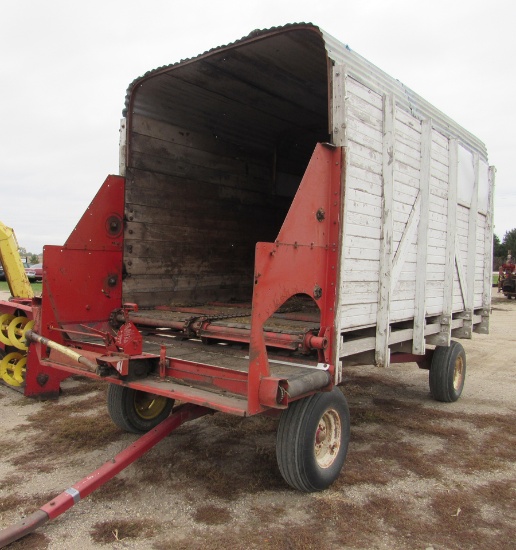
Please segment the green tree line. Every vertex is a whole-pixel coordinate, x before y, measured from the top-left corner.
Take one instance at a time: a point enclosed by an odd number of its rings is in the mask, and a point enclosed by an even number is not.
[[[502,241],[495,233],[493,237],[493,269],[498,271],[500,265],[504,263],[510,250],[513,259],[516,255],[516,228],[506,232]]]

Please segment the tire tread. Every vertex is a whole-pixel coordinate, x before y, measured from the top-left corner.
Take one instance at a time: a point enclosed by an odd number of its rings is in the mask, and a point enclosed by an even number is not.
[[[304,492],[311,492],[320,490],[327,487],[333,480],[332,478],[328,483],[320,480],[311,480],[312,475],[308,472],[303,453],[307,445],[313,444],[307,438],[308,424],[314,417],[318,408],[328,406],[333,399],[335,406],[341,406],[344,413],[341,419],[343,426],[343,460],[345,459],[349,437],[349,412],[345,398],[337,387],[331,393],[320,392],[290,404],[288,409],[281,416],[277,434],[277,460],[280,473],[290,486]]]
[[[432,397],[436,400],[442,402],[454,402],[459,398],[462,391],[456,392],[451,385],[451,381],[453,378],[453,371],[455,359],[462,354],[464,357],[464,369],[466,369],[465,354],[463,347],[459,342],[451,341],[449,346],[437,346],[434,352],[429,373],[429,384]]]
[[[129,407],[132,407],[134,389],[116,384],[109,384],[107,395],[107,404],[108,412],[114,424],[122,430],[132,433],[140,434],[145,433],[154,427],[170,414],[174,401],[170,399],[164,411],[155,419],[147,421],[133,418],[131,416]]]

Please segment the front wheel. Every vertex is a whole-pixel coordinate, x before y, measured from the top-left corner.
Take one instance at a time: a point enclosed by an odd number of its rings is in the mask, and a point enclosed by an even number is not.
[[[125,431],[133,433],[144,433],[149,431],[170,415],[174,402],[174,400],[161,396],[114,384],[109,384],[107,399],[108,412],[114,424]]]
[[[338,477],[345,461],[350,435],[350,427],[349,410],[345,397],[337,387],[330,392],[321,392],[294,402],[283,412],[279,423],[276,448],[278,465],[281,473],[286,482],[295,489],[306,492],[320,491],[330,486]]]
[[[466,355],[463,346],[458,342],[452,340],[449,347],[441,346],[437,346],[433,354],[429,375],[429,383],[431,394],[435,400],[443,402],[452,402],[457,401],[463,390],[466,374]]]

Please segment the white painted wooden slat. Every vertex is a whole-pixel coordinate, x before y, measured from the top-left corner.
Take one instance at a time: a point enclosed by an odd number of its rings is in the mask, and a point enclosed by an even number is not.
[[[369,88],[355,79],[348,76],[348,83],[347,87],[348,93],[355,95],[363,100],[367,103],[370,104],[380,111],[380,114],[383,107],[383,101],[381,95],[373,91]]]
[[[488,175],[488,202],[487,215],[485,220],[484,237],[484,271],[482,295],[482,309],[481,322],[475,327],[475,331],[484,334],[489,333],[489,316],[491,304],[492,276],[492,250],[493,228],[493,205],[494,189],[496,169],[490,165]]]
[[[468,288],[469,284],[469,280],[467,277],[467,268],[465,268],[465,263],[463,257],[463,253],[460,245],[458,236],[457,235],[455,250],[455,260],[458,277],[462,299],[467,308],[469,293]]]
[[[348,92],[350,96],[354,96],[359,104],[369,106],[375,109],[379,114],[377,115],[381,118],[381,113],[383,108],[382,95],[372,91],[362,84],[355,78],[351,75],[349,77]]]
[[[348,110],[347,115],[346,127],[353,130],[353,136],[362,136],[365,144],[370,146],[381,153],[382,135],[381,127],[379,128],[374,127],[357,117],[356,114]],[[357,138],[356,141],[361,142]]]
[[[435,161],[437,166],[442,169],[447,171],[449,158],[448,157],[448,147],[440,147],[435,140],[432,140],[433,149],[432,154],[432,159]]]
[[[366,155],[359,155],[355,154],[355,143],[351,141],[348,143],[349,149],[349,162],[351,166],[357,167],[370,172],[377,175],[381,176],[381,164],[378,162],[372,162],[370,158]]]
[[[346,111],[346,92],[345,88],[346,72],[344,65],[335,65],[333,68],[333,92],[332,115],[333,138],[335,145],[343,147],[347,145],[346,118],[347,118]]]
[[[416,275],[416,283],[414,309],[414,330],[412,350],[414,354],[425,354],[425,324],[427,289],[427,279],[426,275],[428,270],[427,261],[429,230],[430,176],[432,157],[432,124],[431,120],[425,120],[422,125],[421,146],[421,185],[420,194],[421,198],[420,215],[417,240],[418,248]]]
[[[409,189],[405,187],[403,188],[401,184],[395,180],[394,184],[396,189],[394,193],[394,200],[405,205],[412,209],[415,199],[418,194],[418,190],[414,188],[410,188],[413,190],[410,192],[403,192]],[[403,190],[400,189],[401,186]]]
[[[354,165],[349,165],[347,177],[354,181],[355,180],[360,180],[365,182],[374,184],[381,188],[382,184],[382,179],[381,175],[376,174],[370,171]]]
[[[431,178],[430,193],[431,197],[438,197],[445,200],[447,202],[448,195],[447,190],[439,185],[435,185],[435,178]]]
[[[382,162],[382,153],[375,150],[368,146],[358,143],[353,133],[348,136],[350,141],[349,145],[351,154],[351,163],[360,163],[360,166],[364,166],[368,169],[378,169]]]
[[[344,257],[347,258],[364,259],[375,260],[379,261],[379,257],[380,257],[378,249],[367,249],[355,247],[346,247],[344,250]]]
[[[420,133],[421,129],[421,122],[417,119],[410,113],[397,106],[396,113],[396,120],[400,122],[405,126],[415,131]],[[397,129],[402,130],[403,126],[397,125]]]
[[[403,109],[393,95],[382,95],[348,74],[345,67],[335,67],[335,73],[342,69],[343,81],[338,85],[343,96],[346,157],[344,191],[342,256],[338,307],[340,332],[354,331],[353,340],[341,342],[339,358],[374,349],[376,365],[388,366],[390,359],[389,345],[412,340],[412,352],[422,354],[425,350],[425,337],[435,344],[448,345],[452,328],[455,336],[467,326],[469,319],[480,328],[485,319],[478,316],[478,308],[486,309],[487,298],[486,286],[491,280],[490,266],[483,260],[489,253],[492,223],[465,204],[458,204],[459,141],[442,129],[436,130],[429,119],[421,122],[418,115]],[[414,328],[391,332],[390,325],[398,321],[413,321]],[[465,301],[477,311],[468,319],[465,315]],[[424,328],[430,315],[440,321]],[[363,338],[356,339],[356,330],[364,329]],[[375,328],[376,336],[372,338],[370,328]],[[474,156],[475,151],[466,145]]]
[[[333,68],[333,87],[332,118],[332,124],[334,132],[334,144],[341,147],[343,152],[341,159],[344,164],[341,168],[341,180],[340,184],[343,191],[343,200],[341,204],[340,218],[343,219],[346,206],[346,178],[350,161],[349,156],[347,120],[348,116],[347,75],[345,64],[336,64]],[[342,382],[342,363],[340,360],[340,345],[341,319],[337,318],[332,336],[335,343],[333,362],[335,360],[335,383],[338,384]],[[338,280],[342,281],[343,257],[343,253],[341,248],[337,274]],[[342,292],[337,293],[336,311],[340,313],[342,305]],[[343,224],[341,236],[343,243],[346,239],[346,233],[345,224]]]
[[[443,154],[445,154],[448,159],[447,151],[448,151],[449,142],[448,138],[436,130],[434,129],[432,133],[432,139],[433,143],[438,147],[433,149],[434,153],[439,150],[439,148],[446,150]]]
[[[395,169],[403,173],[416,179],[418,179],[419,175],[420,165],[413,159],[404,154],[400,154],[400,158],[396,157],[395,164]]]
[[[405,172],[396,172],[394,176],[395,176],[395,181],[402,183],[412,188],[419,189],[419,173],[413,174],[409,174]]]
[[[370,250],[371,252],[366,254],[373,254],[373,252],[379,253],[379,243],[377,239],[371,239],[363,237],[350,236],[346,238],[346,242],[350,248],[360,248],[366,250]],[[373,257],[368,259],[374,259]]]
[[[345,336],[344,337],[344,341],[341,345],[341,357],[346,357],[374,349],[375,345],[375,338],[373,337],[362,338],[354,340],[346,341]]]
[[[415,148],[411,145],[405,145],[402,140],[396,138],[396,155],[398,159],[402,162],[404,162],[418,171],[420,170],[420,150]]]
[[[381,227],[381,221],[379,218],[362,213],[355,212],[351,210],[346,213],[346,222],[351,224],[367,226],[379,228]]]
[[[474,153],[473,157],[474,167],[474,178],[473,191],[471,201],[471,205],[468,214],[468,240],[467,263],[468,293],[466,301],[466,308],[472,313],[474,298],[474,286],[473,282],[475,277],[475,265],[477,241],[478,198],[479,178],[479,157],[478,153]]]
[[[419,221],[420,213],[421,195],[418,194],[407,222],[405,230],[402,236],[393,259],[392,261],[391,284],[391,292],[393,291],[397,283],[406,258],[407,251],[416,233]]]
[[[373,239],[380,239],[381,228],[372,226],[363,225],[359,225],[353,224],[348,221],[346,224],[346,233],[348,236],[352,236],[367,237]]]
[[[443,297],[443,304],[441,320],[441,331],[443,345],[449,345],[451,336],[451,318],[453,307],[453,285],[455,270],[456,224],[457,198],[458,166],[458,140],[452,139],[449,144],[449,165],[450,169],[447,214],[447,229],[446,252],[445,275]]]
[[[120,126],[119,149],[119,176],[126,176],[126,167],[127,159],[126,161],[127,149],[127,129],[126,118],[122,118],[120,121]]]
[[[376,331],[375,360],[377,366],[389,366],[390,354],[388,342],[390,327],[391,283],[392,261],[392,217],[393,195],[395,152],[394,148],[395,142],[394,132],[395,124],[395,103],[393,95],[385,95],[383,111],[384,122],[383,149],[383,162],[382,169],[384,185],[382,223],[383,229],[380,246],[380,265],[378,303]]]
[[[347,190],[346,195],[347,195],[346,200],[350,204],[350,208],[355,202],[369,205],[375,207],[381,208],[382,202],[381,197],[362,191],[358,189],[351,188]]]
[[[354,191],[360,191],[368,195],[375,195],[381,199],[382,191],[382,187],[376,183],[362,179],[359,177],[354,177],[350,175],[350,179],[353,178]]]

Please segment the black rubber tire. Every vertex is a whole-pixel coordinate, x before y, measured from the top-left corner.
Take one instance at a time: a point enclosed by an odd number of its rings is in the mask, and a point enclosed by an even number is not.
[[[454,402],[458,400],[463,390],[466,374],[466,355],[463,347],[459,342],[451,341],[450,346],[437,346],[433,354],[429,374],[429,383],[431,394],[435,400],[443,402]]]
[[[276,452],[279,469],[284,479],[290,486],[304,492],[311,492],[324,490],[328,487],[337,479],[344,464],[346,458],[350,434],[350,421],[348,405],[344,396],[338,388],[334,388],[331,392],[321,392],[292,403],[281,415],[277,435]],[[320,423],[326,426],[333,420],[337,420],[334,433],[339,444],[337,454],[333,458],[330,451],[325,453],[329,464],[320,465],[324,457],[318,459],[316,455],[316,438],[320,432]]]
[[[133,433],[145,433],[152,429],[169,416],[174,404],[174,400],[136,390],[135,389],[115,384],[109,384],[107,396],[107,404],[109,414],[114,424],[125,431]],[[152,403],[150,407],[154,406],[156,410],[147,409],[137,406],[146,402]]]

